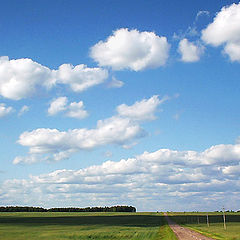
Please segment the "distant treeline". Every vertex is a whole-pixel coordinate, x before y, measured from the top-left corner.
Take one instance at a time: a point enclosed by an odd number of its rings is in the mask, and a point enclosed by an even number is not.
[[[19,206],[8,206],[6,207],[0,207],[0,212],[136,212],[136,208],[131,206],[124,206],[98,207],[76,208],[77,207],[61,208],[53,208],[47,209],[40,207],[31,207],[23,206],[25,207]]]

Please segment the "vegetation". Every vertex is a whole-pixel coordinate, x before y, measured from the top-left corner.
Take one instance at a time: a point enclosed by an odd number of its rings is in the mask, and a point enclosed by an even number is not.
[[[85,212],[81,213],[52,212],[4,212],[0,214],[0,239],[7,240],[14,240],[12,239],[24,240],[28,239],[41,240],[49,239],[54,240],[78,239],[85,240],[93,239],[102,240],[112,240],[116,239],[127,240],[160,240],[175,239],[171,230],[166,224],[163,214],[151,213],[89,213]]]
[[[164,239],[173,240],[177,240],[177,237],[176,236],[167,223],[166,219],[164,218],[165,223],[160,226],[159,233],[159,240],[162,239],[160,240]]]
[[[207,236],[212,237],[216,239],[236,240],[240,240],[240,213],[232,212],[226,212],[226,229],[224,229],[223,220],[223,213],[221,212],[203,213],[199,213],[193,212],[195,213],[168,213],[169,216],[176,222],[201,233]],[[208,216],[209,226],[208,228],[207,221],[207,214]]]
[[[112,240],[116,239],[127,240],[176,240],[177,238],[168,225],[162,213],[111,212],[40,212],[0,212],[0,240],[12,240],[14,239],[23,240],[27,239],[42,240],[48,239],[55,240],[79,239],[84,240],[94,239],[99,240]],[[239,230],[240,228],[240,213],[227,213],[226,216],[227,229],[224,231],[221,212],[208,213],[210,226],[208,227],[206,223],[206,217],[207,213],[194,213],[168,213],[169,216],[176,222],[213,238],[216,239],[240,240]]]
[[[65,208],[55,208],[45,209],[41,207],[30,207],[24,206],[26,207],[18,206],[8,206],[6,207],[0,207],[0,212],[136,212],[136,208],[131,206],[124,206],[100,207],[96,207],[78,208],[73,207]]]

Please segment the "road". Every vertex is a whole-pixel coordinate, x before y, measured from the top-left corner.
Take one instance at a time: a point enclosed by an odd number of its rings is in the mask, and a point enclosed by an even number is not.
[[[179,240],[215,240],[212,238],[210,238],[203,235],[199,233],[189,229],[181,226],[172,221],[167,215],[165,212],[164,214],[169,225]]]

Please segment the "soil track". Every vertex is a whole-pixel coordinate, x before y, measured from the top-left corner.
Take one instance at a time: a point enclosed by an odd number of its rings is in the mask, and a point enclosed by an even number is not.
[[[168,217],[166,213],[164,213],[165,216],[168,223],[170,227],[173,231],[179,240],[215,240],[212,238],[210,238],[203,235],[199,233],[194,231],[187,228],[185,228],[179,225],[174,222]]]

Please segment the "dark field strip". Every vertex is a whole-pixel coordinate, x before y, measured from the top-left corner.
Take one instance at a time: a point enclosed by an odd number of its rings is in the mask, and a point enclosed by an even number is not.
[[[162,216],[135,215],[131,216],[132,215],[122,216],[83,216],[48,216],[52,214],[50,212],[43,217],[25,217],[17,216],[19,217],[13,216],[0,216],[0,223],[3,224],[26,225],[37,225],[35,226],[44,225],[90,225],[88,224],[94,225],[98,225],[121,226],[125,226],[148,227],[155,227],[160,225],[164,221]]]

